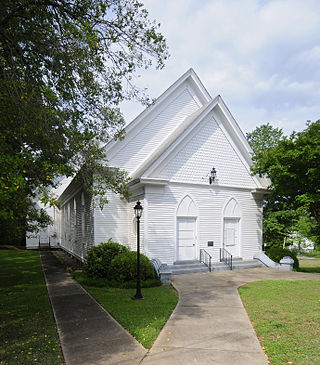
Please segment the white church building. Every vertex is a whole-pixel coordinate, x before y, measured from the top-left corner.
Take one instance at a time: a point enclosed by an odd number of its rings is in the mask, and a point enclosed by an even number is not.
[[[251,259],[262,250],[262,200],[269,182],[257,176],[252,176],[250,171],[252,151],[244,135],[220,96],[211,97],[194,71],[190,69],[163,93],[157,100],[126,127],[126,137],[120,141],[112,141],[105,146],[109,165],[126,170],[131,178],[130,187],[131,195],[129,200],[122,200],[115,193],[107,192],[109,203],[101,210],[94,206],[91,198],[77,181],[73,180],[62,193],[59,199],[61,203],[60,209],[55,208],[54,217],[54,225],[51,230],[50,244],[59,246],[81,259],[85,258],[87,249],[102,242],[106,242],[110,238],[135,250],[137,240],[134,207],[139,199],[143,208],[141,221],[141,251],[151,259],[156,258],[169,265],[177,261],[198,260],[200,256],[200,250],[204,250],[211,256],[213,261],[219,261],[220,248],[226,249],[234,258]]]

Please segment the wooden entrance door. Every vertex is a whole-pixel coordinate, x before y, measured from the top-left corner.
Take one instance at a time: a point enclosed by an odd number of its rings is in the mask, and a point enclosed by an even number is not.
[[[181,261],[186,260],[194,260],[196,257],[196,218],[192,217],[178,217],[177,222],[177,242],[178,246],[177,248],[178,252],[177,256],[177,260]]]
[[[235,218],[225,218],[224,221],[224,248],[234,257],[239,257],[240,252],[239,251],[239,219]]]

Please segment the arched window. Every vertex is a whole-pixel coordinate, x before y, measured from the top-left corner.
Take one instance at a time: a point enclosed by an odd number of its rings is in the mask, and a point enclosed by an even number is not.
[[[231,198],[225,207],[224,212],[224,217],[235,218],[240,218],[241,214],[239,205],[238,204],[234,198]]]
[[[177,212],[177,216],[186,217],[197,217],[197,209],[195,204],[189,195],[186,195],[179,204]]]

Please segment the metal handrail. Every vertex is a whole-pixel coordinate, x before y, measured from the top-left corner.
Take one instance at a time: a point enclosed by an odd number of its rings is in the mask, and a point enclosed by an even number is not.
[[[209,269],[209,272],[213,271],[212,270],[211,265],[212,257],[206,250],[202,249],[200,249],[200,262],[204,263]]]
[[[220,262],[224,261],[230,268],[231,271],[232,269],[232,255],[224,248],[220,248]]]

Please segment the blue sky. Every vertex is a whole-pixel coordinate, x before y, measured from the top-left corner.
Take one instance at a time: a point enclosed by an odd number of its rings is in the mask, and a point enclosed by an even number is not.
[[[314,121],[320,119],[320,0],[156,0],[142,0],[150,14],[150,18],[160,22],[162,34],[166,37],[171,56],[162,71],[153,70],[138,73],[137,84],[143,88],[147,87],[150,97],[157,97],[192,66],[213,98],[219,93],[244,132],[252,131],[256,126],[268,122],[274,126],[283,128],[286,134],[304,129],[307,120]],[[138,104],[131,102],[122,104],[122,110],[128,123],[144,109]]]

